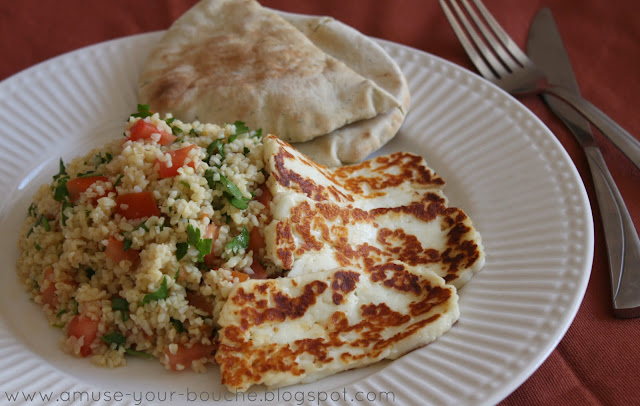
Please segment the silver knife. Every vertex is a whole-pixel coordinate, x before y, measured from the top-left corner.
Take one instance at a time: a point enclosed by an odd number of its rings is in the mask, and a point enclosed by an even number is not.
[[[592,175],[599,207],[601,212],[603,226],[608,253],[614,313],[615,317],[626,318],[640,317],[640,240],[622,197],[608,169],[587,121],[564,102],[550,95],[541,95],[550,108],[567,126],[575,136],[584,149]],[[551,84],[561,86],[579,95],[579,88],[558,30],[550,10],[544,7],[536,15],[530,29],[527,44],[527,53],[533,61],[547,76]]]

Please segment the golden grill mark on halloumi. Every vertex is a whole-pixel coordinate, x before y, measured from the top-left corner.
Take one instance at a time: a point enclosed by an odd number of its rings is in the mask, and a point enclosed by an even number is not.
[[[447,200],[441,190],[445,182],[429,168],[421,157],[407,153],[398,153],[369,160],[357,165],[331,169],[316,164],[284,142],[270,135],[264,140],[266,168],[270,173],[269,186],[274,197],[271,206],[272,221],[265,229],[266,255],[274,264],[290,271],[290,276],[350,265],[361,266],[397,259],[412,265],[425,265],[459,289],[484,265],[484,254],[480,238],[468,216],[460,209],[447,206]]]
[[[265,165],[272,178],[271,191],[273,195],[283,192],[298,192],[316,201],[330,200],[339,203],[349,203],[358,206],[368,201],[391,195],[396,192],[411,193],[412,191],[424,189],[437,190],[441,189],[445,182],[425,165],[422,158],[412,154],[401,152],[366,161],[359,164],[330,169],[314,162],[283,141],[271,135],[264,139],[264,149]]]
[[[407,265],[397,260],[363,267],[344,267],[291,277],[266,280],[249,280],[240,284],[231,292],[218,321],[221,326],[219,346],[215,359],[221,366],[222,382],[231,390],[245,390],[254,384],[264,384],[270,387],[277,387],[316,380],[338,372],[371,364],[385,358],[394,359],[416,348],[429,343],[448,330],[459,317],[456,289],[425,267]]]

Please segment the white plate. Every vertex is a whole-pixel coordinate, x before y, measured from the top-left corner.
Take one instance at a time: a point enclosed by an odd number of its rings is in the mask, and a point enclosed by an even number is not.
[[[267,395],[268,403],[299,402],[302,396],[311,404],[326,397],[340,400],[321,404],[352,404],[350,399],[395,397],[396,404],[435,405],[486,405],[496,403],[513,391],[539,366],[561,339],[576,314],[588,281],[593,252],[593,226],[588,199],[578,173],[564,149],[544,125],[517,101],[480,78],[435,56],[384,41],[380,42],[405,71],[412,94],[413,106],[399,135],[381,153],[404,150],[420,153],[447,182],[446,192],[453,204],[465,209],[482,235],[487,255],[486,267],[461,291],[461,318],[452,330],[430,345],[394,361],[344,373],[310,384],[287,388],[270,394],[257,390],[255,400],[246,397],[243,403],[258,404]],[[60,156],[66,161],[121,134],[123,122],[136,107],[136,80],[147,52],[158,40],[160,33],[151,33],[110,41],[76,51],[33,67],[0,83],[0,192],[0,261],[4,266],[0,278],[0,403],[6,402],[6,394],[50,394],[62,401],[75,395],[77,399],[102,396],[103,404],[138,404],[139,397],[185,403],[195,398],[218,398],[224,393],[215,367],[205,375],[166,372],[157,361],[130,359],[128,366],[110,371],[64,354],[59,348],[60,330],[49,327],[39,307],[28,300],[15,274],[16,238],[37,185],[50,182]],[[122,402],[113,400],[116,391],[122,391]]]

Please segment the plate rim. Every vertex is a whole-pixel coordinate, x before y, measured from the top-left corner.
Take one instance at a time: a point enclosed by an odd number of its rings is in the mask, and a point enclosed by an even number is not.
[[[495,91],[519,105],[524,114],[535,123],[552,143],[554,149],[558,150],[565,161],[575,180],[578,187],[576,191],[580,196],[580,201],[585,209],[583,215],[586,246],[583,254],[584,268],[577,290],[579,294],[574,297],[570,307],[561,325],[547,342],[543,351],[538,352],[533,362],[529,364],[510,380],[509,384],[493,392],[491,396],[483,400],[481,404],[490,404],[497,403],[509,395],[531,376],[548,357],[565,335],[577,314],[584,297],[588,283],[594,256],[594,228],[591,204],[583,181],[573,161],[564,147],[542,120],[534,114],[525,106],[512,96],[495,85],[462,66],[457,65],[443,58],[413,47],[383,39],[371,37],[384,48],[388,47],[402,49],[411,54],[416,54],[422,58],[430,58],[449,69],[471,76],[474,80],[478,80]],[[38,74],[39,71],[68,58],[72,58],[77,54],[82,54],[102,47],[119,46],[127,42],[160,35],[167,30],[157,30],[111,39],[72,50],[43,61],[22,70],[0,81],[0,93],[7,91],[14,83],[18,83],[31,75]],[[384,373],[386,367],[362,379],[367,381],[372,377]],[[4,204],[0,204],[0,215],[6,209]]]

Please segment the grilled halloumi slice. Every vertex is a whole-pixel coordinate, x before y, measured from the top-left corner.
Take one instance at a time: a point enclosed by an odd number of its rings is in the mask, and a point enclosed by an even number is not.
[[[218,322],[221,327],[216,361],[221,367],[222,383],[232,390],[245,390],[254,384],[264,384],[270,387],[278,387],[313,381],[344,370],[365,366],[383,359],[394,359],[416,348],[429,343],[448,330],[459,317],[458,298],[455,288],[424,266],[411,266],[398,261],[391,261],[371,265],[365,268],[348,266],[290,277],[242,282],[233,289],[221,312]]]
[[[397,153],[372,159],[355,165],[332,169],[316,164],[287,144],[272,135],[264,139],[265,168],[269,173],[268,185],[273,197],[271,204],[272,221],[265,227],[266,257],[276,265],[289,271],[288,276],[294,276],[338,267],[357,266],[399,260],[409,264],[426,266],[459,289],[484,265],[484,255],[480,234],[475,230],[469,217],[460,209],[447,206],[447,200],[442,191],[445,181],[428,168],[423,158],[409,153]]]
[[[220,364],[223,384],[232,390],[245,390],[255,383],[275,387],[313,381],[334,373],[367,365],[385,358],[393,359],[434,340],[449,329],[459,317],[457,289],[465,284],[484,264],[484,254],[480,236],[463,210],[448,206],[443,192],[444,180],[428,168],[421,157],[408,153],[397,153],[345,167],[330,169],[317,164],[274,136],[264,138],[265,167],[270,176],[266,182],[273,197],[269,206],[271,219],[263,231],[266,244],[266,259],[288,271],[285,277],[267,280],[249,280],[236,285],[222,309],[218,321],[221,327],[216,361]]]

